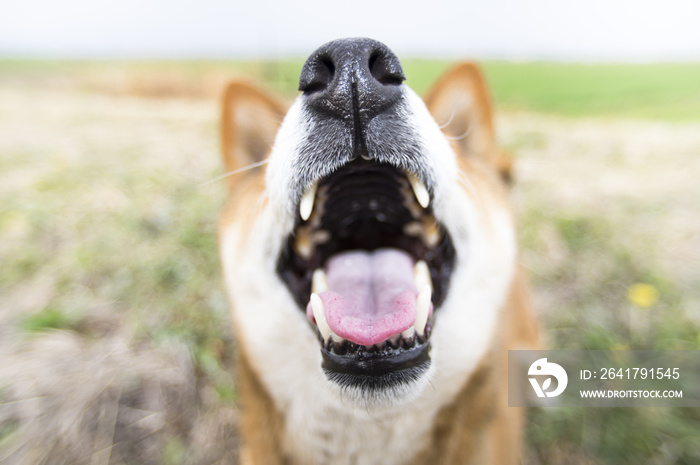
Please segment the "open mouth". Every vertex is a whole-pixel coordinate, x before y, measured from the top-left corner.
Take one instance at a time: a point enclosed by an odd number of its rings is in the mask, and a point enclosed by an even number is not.
[[[311,186],[302,197],[294,230],[289,236],[278,261],[277,271],[315,329],[321,343],[324,371],[329,378],[342,384],[374,389],[420,377],[429,367],[430,335],[434,317],[446,295],[453,266],[455,253],[449,234],[433,215],[429,191],[416,176],[392,165],[357,158]]]

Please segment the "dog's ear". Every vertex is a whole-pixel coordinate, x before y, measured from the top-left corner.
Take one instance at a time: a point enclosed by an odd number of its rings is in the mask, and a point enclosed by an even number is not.
[[[471,157],[481,157],[496,167],[505,181],[510,183],[511,173],[511,159],[497,148],[495,139],[492,106],[491,99],[482,72],[475,63],[466,62],[458,64],[441,77],[425,97],[425,103],[444,133],[452,143],[453,147],[460,156]]]
[[[231,82],[226,87],[222,98],[221,117],[221,148],[226,171],[231,172],[264,160],[269,153],[286,110],[285,105],[270,95],[248,84],[240,82]]]

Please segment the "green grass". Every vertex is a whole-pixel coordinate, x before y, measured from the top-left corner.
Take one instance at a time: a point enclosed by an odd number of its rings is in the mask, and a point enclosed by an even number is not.
[[[55,329],[72,329],[76,327],[80,318],[74,315],[70,315],[60,309],[49,307],[38,313],[25,318],[21,322],[20,326],[23,331],[32,332],[37,332]]]
[[[607,64],[483,62],[483,66],[497,107],[502,110],[552,113],[572,117],[599,116],[685,121],[700,120],[700,63]],[[138,76],[150,75],[177,76],[182,80],[196,81],[213,74],[223,77],[245,76],[289,97],[294,96],[303,60],[268,61],[99,61],[93,62],[0,60],[0,79],[10,76],[36,80],[46,76],[64,76],[78,78],[103,74],[111,70]],[[403,63],[408,84],[421,94],[451,65],[451,61],[439,60],[405,59]]]
[[[633,208],[612,215],[603,208],[563,210],[550,203],[549,209],[541,209],[542,202],[532,202],[520,216],[521,247],[528,263],[537,271],[530,275],[534,289],[552,300],[552,308],[540,308],[548,345],[555,349],[621,350],[700,350],[700,328],[687,316],[693,312],[690,297],[681,284],[664,275],[656,260],[659,254],[657,234],[644,231],[628,232],[632,219],[642,214]],[[700,408],[572,408],[530,409],[528,443],[541,464],[570,463],[562,458],[562,451],[603,464],[700,464]],[[658,292],[658,300],[647,308],[640,307],[631,300],[628,291],[636,282],[651,286]],[[558,260],[552,260],[552,248],[557,249]]]
[[[485,71],[497,103],[502,109],[517,109],[573,116],[596,116],[641,118],[667,120],[700,120],[700,63],[684,64],[657,64],[595,65],[548,63],[485,63]]]
[[[573,117],[621,117],[681,121],[700,120],[700,63],[611,64],[537,63],[487,62],[481,64],[497,108],[501,110],[550,113]],[[422,94],[452,64],[446,61],[406,60],[404,65],[409,85]]]

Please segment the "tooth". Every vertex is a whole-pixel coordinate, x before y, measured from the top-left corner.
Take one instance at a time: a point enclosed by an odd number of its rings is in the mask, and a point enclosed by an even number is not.
[[[312,279],[312,285],[311,287],[312,293],[318,294],[327,291],[329,287],[328,286],[327,278],[326,274],[323,269],[319,268],[313,272]]]
[[[408,236],[421,236],[423,233],[423,228],[422,224],[416,221],[408,223],[403,227],[403,233]]]
[[[331,238],[331,235],[329,231],[321,229],[319,229],[314,232],[311,239],[314,244],[324,244],[328,242]]]
[[[423,208],[427,208],[430,202],[430,197],[427,189],[420,179],[413,174],[409,172],[408,178],[416,198],[418,202]]]
[[[416,331],[414,326],[413,326],[408,329],[402,332],[401,334],[402,338],[409,340],[414,337],[414,335]]]
[[[307,221],[311,215],[313,210],[317,187],[317,183],[313,182],[309,188],[303,195],[300,204],[299,209],[302,220]]]
[[[345,341],[345,339],[341,337],[334,333],[331,333],[331,339],[336,343],[341,343]]]
[[[421,260],[415,264],[414,269],[414,284],[417,289],[423,289],[427,284],[432,290],[432,283],[429,269],[425,261]]]
[[[324,305],[321,299],[318,294],[312,293],[310,299],[311,304],[315,320],[318,328],[323,340],[327,341],[329,337],[333,334],[331,329],[326,320],[324,312]]]
[[[301,227],[297,229],[294,245],[295,252],[303,258],[308,260],[310,257],[314,247],[313,240],[309,228],[305,227]]]
[[[423,226],[423,239],[426,244],[431,247],[435,247],[438,243],[440,238],[440,232],[439,228],[437,224],[434,220],[426,221],[424,219]]]
[[[431,300],[431,289],[430,285],[425,285],[420,292],[417,299],[417,313],[414,325],[417,333],[423,337],[426,324],[428,319]]]

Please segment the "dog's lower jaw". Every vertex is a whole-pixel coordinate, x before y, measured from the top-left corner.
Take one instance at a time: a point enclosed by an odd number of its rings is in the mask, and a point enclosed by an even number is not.
[[[501,356],[505,348],[499,345],[491,346],[468,374],[469,382],[455,389],[454,395],[447,402],[429,387],[415,399],[400,405],[370,407],[339,401],[337,390],[318,376],[307,380],[310,388],[285,399],[274,398],[258,372],[251,365],[248,354],[243,347],[239,350],[238,381],[243,410],[243,433],[246,442],[242,464],[280,463],[305,465],[361,463],[366,464],[462,464],[465,456],[475,457],[474,463],[516,463],[522,414],[520,409],[508,408],[504,389],[505,379]],[[506,322],[518,308],[507,304],[502,315]]]
[[[237,374],[240,396],[243,405],[242,420],[244,443],[241,458],[241,464],[281,464],[300,465],[360,463],[369,465],[378,464],[463,464],[465,455],[473,459],[468,463],[495,464],[517,463],[523,409],[508,408],[504,387],[505,377],[502,354],[506,347],[497,345],[489,349],[469,375],[469,382],[458,390],[450,402],[442,403],[431,399],[430,387],[416,399],[399,408],[392,406],[369,408],[338,402],[330,385],[323,389],[312,388],[283,404],[272,397],[258,372],[251,365],[245,350],[240,348]],[[508,304],[501,316],[509,319],[519,309]],[[511,302],[517,293],[515,282],[511,291]],[[310,377],[309,383],[321,382],[320,378]]]

